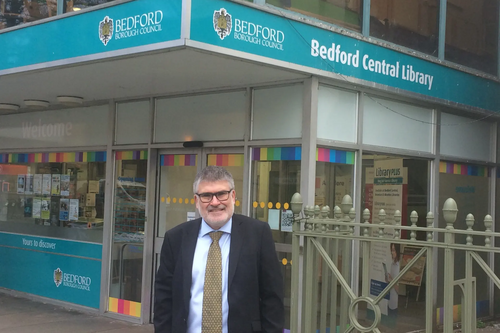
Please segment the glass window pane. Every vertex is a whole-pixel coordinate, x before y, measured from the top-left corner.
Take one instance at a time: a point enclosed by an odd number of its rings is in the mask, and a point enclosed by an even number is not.
[[[163,237],[166,231],[188,220],[195,218],[196,210],[195,202],[193,192],[193,183],[197,173],[197,161],[198,157],[196,154],[184,155],[168,155],[160,155],[160,175],[159,179],[160,185],[160,189],[158,207],[159,207],[157,236]]]
[[[0,0],[0,29],[11,27],[22,24],[57,15],[57,0]]]
[[[105,152],[80,153],[17,154],[0,154],[0,161],[6,161],[0,164],[0,230],[24,234],[101,243],[103,226],[105,177]],[[57,160],[58,158],[68,162],[8,162],[15,161]],[[80,162],[84,153],[88,160],[95,162]]]
[[[323,139],[350,142],[356,142],[357,137],[357,93],[350,92],[331,88],[326,86],[320,86],[318,96],[318,121],[317,119],[318,130],[317,137]]]
[[[366,94],[364,101],[363,124],[363,142],[367,144],[411,150],[430,152],[432,148],[432,137],[433,133],[432,116],[432,110],[419,107],[412,105],[373,97]]]
[[[234,210],[234,213],[238,214],[242,214],[242,203],[241,199],[243,196],[243,188],[244,156],[243,154],[207,154],[207,165],[211,165],[224,167],[233,176],[235,187],[236,198]],[[194,177],[193,180],[194,183]]]
[[[354,155],[355,154],[342,151],[337,151],[332,149],[318,148],[318,160],[316,163],[315,199],[315,205],[318,205],[320,208],[324,206],[329,206],[331,212],[329,216],[333,218],[333,210],[335,206],[340,206],[342,200],[345,195],[349,195],[353,198],[353,190],[354,158],[340,162],[330,162],[331,159],[321,158],[324,156],[338,156],[350,154]]]
[[[266,0],[266,3],[272,5],[289,10],[327,22],[342,26],[355,31],[360,31],[361,22],[362,0],[353,0],[349,1],[341,0]]]
[[[438,26],[439,0],[371,0],[370,17],[370,35],[375,37],[431,55],[437,56],[438,40]]]
[[[65,13],[74,11],[78,11],[85,8],[90,7],[109,2],[114,1],[112,0],[64,0],[63,5],[63,12]]]
[[[116,117],[117,118],[116,125],[116,144],[123,144],[146,143],[150,142],[150,128],[151,124],[150,120],[149,101],[141,101],[137,102],[121,103],[117,104]]]
[[[394,215],[396,210],[401,211],[401,225],[410,225],[410,212],[415,211],[418,215],[417,226],[426,227],[426,215],[429,209],[428,205],[429,195],[428,181],[430,161],[386,155],[363,154],[362,165],[362,188],[361,209],[356,211],[362,213],[365,208],[370,210],[370,222],[375,224],[380,223],[379,213],[382,208],[386,211],[385,225],[395,225]],[[381,321],[381,331],[405,332],[425,329],[425,313],[415,310],[425,308],[425,295],[421,292],[417,300],[414,296],[418,290],[418,284],[422,282],[423,275],[404,275],[408,282],[400,281],[397,290],[391,290],[389,300],[385,303],[381,303],[382,316]],[[372,254],[370,258],[370,279],[387,286],[387,276],[384,271],[383,266],[393,277],[408,260],[408,256],[403,255],[412,251],[406,251],[403,246],[399,246],[400,260],[396,260],[399,247],[390,245],[390,243],[373,242],[370,249]],[[365,313],[360,312],[360,318],[369,320],[373,318],[373,312],[367,309]],[[394,234],[394,229],[385,227],[384,232],[386,237],[392,238]],[[423,232],[417,232],[416,239],[425,241],[427,234]],[[401,231],[401,239],[408,239],[410,235],[407,231]],[[412,299],[408,306],[404,306],[410,294]],[[363,262],[366,258],[360,257],[360,268]],[[388,169],[392,171],[390,174],[384,171]],[[393,316],[395,309],[398,316]],[[377,291],[369,296],[374,297]],[[424,274],[423,270],[418,274]],[[406,320],[411,317],[411,321]]]
[[[262,89],[255,89],[254,93],[253,116],[253,128],[252,139],[266,139],[289,138],[300,138],[302,131],[302,112],[303,104],[302,100],[303,92],[303,85],[294,85],[290,86]]]
[[[252,164],[251,197],[252,206],[251,211],[251,216],[262,221],[269,223],[275,243],[277,243],[277,251],[278,257],[281,262],[285,288],[284,292],[285,304],[289,306],[291,297],[291,266],[292,219],[293,215],[289,207],[291,198],[296,192],[300,192],[300,177],[301,151],[299,147],[276,148],[252,148]],[[285,329],[290,330],[290,319],[285,317]]]
[[[445,155],[477,160],[490,161],[491,159],[490,153],[491,149],[491,134],[492,124],[484,121],[475,121],[474,119],[443,113],[441,114],[441,139],[440,146],[441,154]]]
[[[445,59],[495,75],[497,74],[498,40],[498,30],[499,20],[498,16],[499,4],[498,0],[476,0],[472,1],[456,0],[448,0],[447,4],[446,23],[446,46]]]
[[[255,218],[269,223],[272,230],[275,242],[291,244],[291,225],[287,224],[287,214],[292,214],[289,205],[293,194],[300,191],[300,154],[288,154],[287,150],[297,152],[300,148],[291,147],[287,148],[253,148],[251,201],[252,203],[251,215]]]
[[[142,272],[146,200],[147,178],[147,151],[141,151],[131,152],[116,152],[115,186],[114,228],[111,258],[110,297],[138,303],[141,303]],[[140,312],[123,313],[140,318]],[[108,310],[114,313],[114,307],[110,306]]]
[[[155,142],[180,142],[196,140],[242,140],[244,135],[245,118],[247,107],[247,102],[246,91],[239,91],[235,92],[231,92],[160,99],[156,101],[156,115]]]
[[[467,229],[466,220],[467,214],[473,214],[475,218],[474,230],[485,231],[484,220],[485,215],[490,213],[488,208],[490,183],[489,174],[489,168],[482,166],[461,164],[450,162],[440,162],[439,191],[439,209],[441,210],[445,201],[449,198],[453,198],[456,201],[458,210],[456,221],[453,226],[456,229],[463,230]],[[465,253],[462,251],[455,251],[455,279],[461,279],[465,278]],[[483,270],[476,265],[473,265],[473,274],[476,278],[476,286],[484,286],[488,285],[489,279]],[[477,302],[486,301],[489,299],[488,288],[477,288]],[[437,289],[442,290],[443,270],[444,265],[438,265],[439,268],[437,281],[441,282]],[[466,244],[466,235],[460,234],[455,234],[455,242],[458,244]],[[484,237],[480,236],[473,236],[473,244],[478,245],[484,245]],[[437,227],[442,228],[447,227],[441,213]],[[489,261],[486,254],[478,252],[487,264]],[[443,307],[442,301],[441,294],[438,298],[438,307]],[[461,300],[457,292],[454,299],[456,304]],[[487,312],[482,314],[478,312],[477,316],[488,316]],[[441,250],[439,260],[443,260],[443,255]],[[488,311],[488,305],[484,308]],[[440,241],[444,241],[441,237]]]

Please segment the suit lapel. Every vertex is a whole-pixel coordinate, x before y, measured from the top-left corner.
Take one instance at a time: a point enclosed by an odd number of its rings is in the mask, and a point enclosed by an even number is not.
[[[242,224],[242,220],[239,219],[237,215],[233,215],[232,220],[231,237],[229,259],[228,286],[229,289],[233,278],[236,271],[237,266],[243,240]]]
[[[197,239],[201,223],[201,219],[198,219],[191,222],[186,222],[190,224],[185,228],[183,237],[182,246],[182,253],[183,275],[185,278],[183,285],[184,287],[183,293],[184,299],[184,303],[186,307],[186,311],[189,311],[190,293],[191,284],[192,276],[192,267],[194,258],[194,254],[197,242]]]

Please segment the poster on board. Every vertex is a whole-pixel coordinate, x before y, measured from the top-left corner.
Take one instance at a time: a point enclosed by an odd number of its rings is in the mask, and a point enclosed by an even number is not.
[[[60,191],[60,195],[65,197],[69,196],[70,190],[70,175],[68,175],[62,174],[60,178],[60,187],[61,187]]]
[[[24,194],[25,192],[25,176],[24,174],[22,175],[18,175],[17,186],[17,193],[20,194]]]
[[[52,174],[52,182],[51,186],[52,186],[51,190],[51,194],[54,195],[60,195],[61,179],[61,175],[59,174]]]
[[[33,194],[33,176],[32,174],[28,174],[26,175],[25,190],[25,194]]]
[[[33,193],[36,195],[41,195],[42,193],[42,174],[35,174],[33,178]]]
[[[369,197],[365,201],[369,200],[369,206],[371,206],[371,222],[374,224],[380,224],[379,211],[383,209],[386,215],[384,222],[385,226],[383,230],[384,238],[394,238],[394,214],[398,209],[404,216],[407,203],[407,168],[403,167],[403,159],[394,159],[392,158],[375,160],[373,169],[367,171],[365,194],[369,193]],[[400,245],[386,242],[374,242],[371,247],[370,266],[370,297],[377,297],[400,271],[400,266],[401,252]],[[397,310],[398,306],[398,286],[394,286],[379,304],[382,315],[389,316]],[[378,235],[380,229],[372,228],[372,235]]]
[[[35,197],[34,199],[33,197],[32,215],[33,218],[37,218],[40,219],[41,217],[41,203],[42,199],[39,197]]]
[[[408,285],[417,286],[421,286],[426,260],[426,255],[421,256],[409,270],[409,271],[404,274],[400,281],[400,283]],[[401,253],[401,269],[405,268],[408,263],[413,259],[422,248],[417,246],[403,246]]]
[[[43,174],[42,179],[42,195],[50,195],[51,193],[51,181],[52,179],[51,174]]]

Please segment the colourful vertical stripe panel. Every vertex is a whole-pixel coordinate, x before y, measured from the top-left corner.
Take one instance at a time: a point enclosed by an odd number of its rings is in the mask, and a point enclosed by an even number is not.
[[[242,154],[209,154],[208,157],[207,161],[207,165],[212,166],[221,166],[225,167],[238,166],[243,166],[244,162],[244,155]]]
[[[50,153],[40,153],[18,154],[0,154],[0,163],[44,163],[83,162],[106,162],[106,152],[101,151],[99,152],[72,152]]]
[[[146,160],[148,156],[148,152],[145,150],[141,150],[143,151],[117,151],[116,154],[116,160]]]
[[[195,154],[187,154],[185,155],[181,154],[177,155],[171,154],[167,154],[169,155],[161,155],[160,158],[160,166],[196,166],[197,161],[196,160],[197,155]]]
[[[108,310],[110,312],[122,314],[137,317],[141,317],[141,303],[137,302],[130,301],[109,297],[109,301]]]
[[[326,162],[344,164],[348,164],[353,165],[354,163],[355,153],[353,152],[337,150],[324,148],[317,148],[316,153],[316,161],[322,162]]]
[[[488,177],[489,175],[489,170],[486,166],[468,165],[448,162],[441,162],[439,167],[440,173],[452,174],[459,175],[466,175],[471,176]]]
[[[269,148],[253,148],[252,153],[252,160],[257,161],[269,161],[292,160],[301,160],[301,147],[271,147]]]

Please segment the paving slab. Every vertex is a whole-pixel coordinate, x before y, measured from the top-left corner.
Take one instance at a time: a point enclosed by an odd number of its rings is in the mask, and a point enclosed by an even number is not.
[[[0,291],[0,333],[49,333],[60,332],[83,333],[98,332],[119,333],[151,333],[155,331],[151,324],[139,325],[89,312],[81,311],[26,298],[13,295],[6,293]]]

